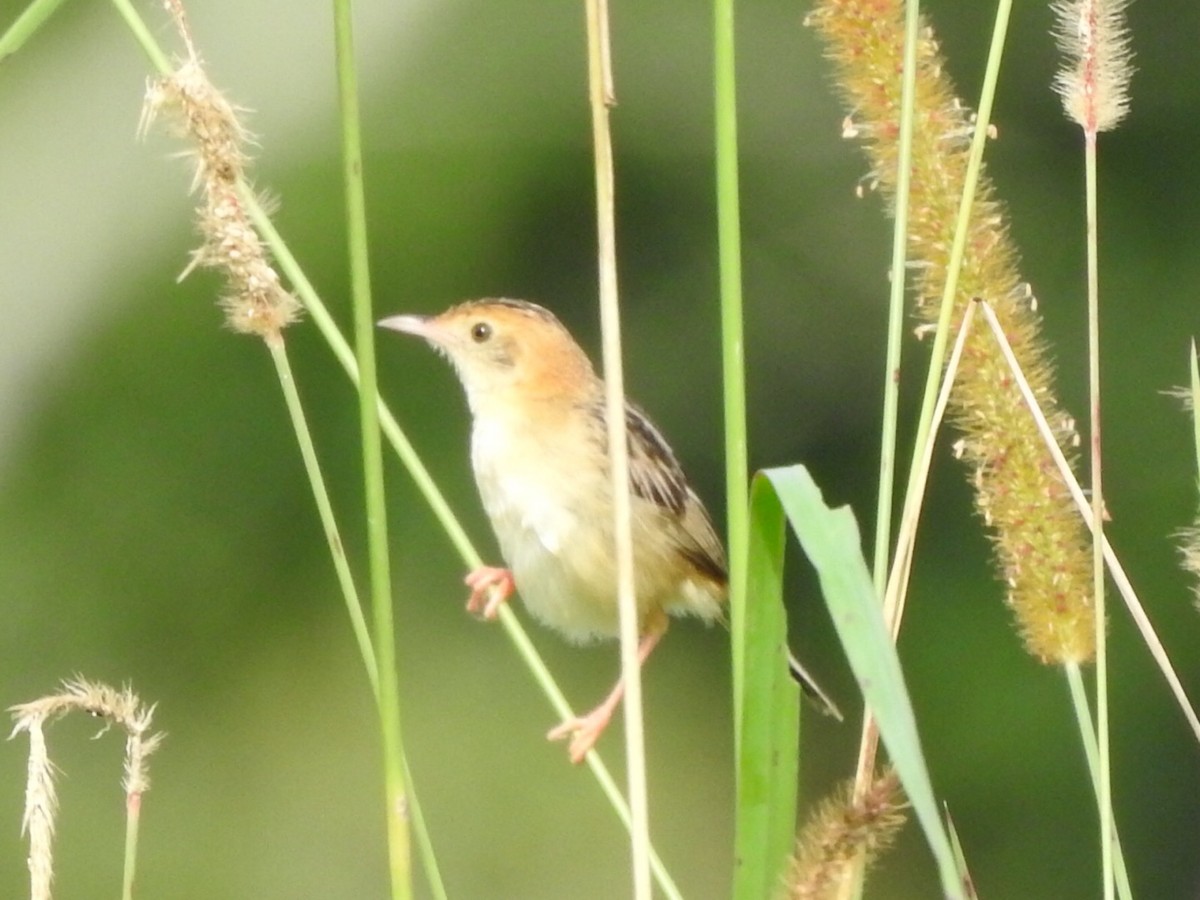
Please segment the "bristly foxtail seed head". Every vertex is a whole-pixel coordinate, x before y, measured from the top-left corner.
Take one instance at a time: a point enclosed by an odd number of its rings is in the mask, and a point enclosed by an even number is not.
[[[1129,84],[1132,72],[1130,43],[1124,12],[1128,0],[1057,0],[1051,5],[1056,15],[1055,36],[1065,59],[1055,78],[1054,88],[1059,94],[1068,117],[1090,133],[1112,130],[1121,122],[1129,109]]]
[[[859,798],[855,798],[852,781],[841,785],[829,796],[822,801],[801,830],[785,880],[783,895],[788,900],[823,900],[835,896],[850,872],[850,864],[860,857],[868,867],[890,847],[905,821],[905,798],[894,770],[888,769],[873,780]]]
[[[976,505],[991,534],[1000,576],[1026,646],[1034,658],[1053,663],[1090,659],[1095,635],[1090,541],[992,336],[981,328],[969,337],[948,415],[964,436],[963,455],[968,471],[977,472]],[[914,121],[910,194],[909,257],[930,264],[912,273],[918,315],[924,322],[917,334],[926,334],[938,317],[955,223],[944,211],[956,209],[970,150],[962,137],[971,131],[971,112],[958,99],[943,66],[932,30],[923,22],[917,50],[916,95],[919,106]],[[898,177],[897,115],[901,105],[905,10],[901,0],[878,0],[869,4],[847,0],[815,0],[811,21],[822,40],[885,200],[893,201]],[[1037,314],[1013,293],[1021,283],[1015,248],[989,178],[981,171],[955,300],[960,307],[975,296],[989,299],[1024,373],[1050,422],[1062,415]]]

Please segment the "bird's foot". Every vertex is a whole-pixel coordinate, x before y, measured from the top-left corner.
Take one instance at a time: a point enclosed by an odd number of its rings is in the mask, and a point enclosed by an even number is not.
[[[579,764],[593,748],[608,725],[612,715],[613,709],[611,705],[605,703],[583,716],[572,717],[548,732],[547,739],[554,741],[570,738],[568,751],[572,763]]]
[[[515,584],[511,571],[504,568],[483,566],[471,571],[463,581],[472,589],[466,605],[467,611],[489,621],[497,618],[500,608],[514,592]]]

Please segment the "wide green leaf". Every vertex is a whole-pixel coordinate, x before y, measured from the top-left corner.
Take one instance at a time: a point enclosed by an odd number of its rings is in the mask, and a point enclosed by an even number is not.
[[[756,483],[769,482],[803,548],[818,574],[824,599],[865,702],[874,715],[884,744],[936,860],[945,897],[965,897],[951,842],[942,823],[918,737],[917,727],[897,654],[882,613],[862,551],[860,534],[854,515],[848,507],[830,509],[805,466],[798,465],[764,470],[756,477]]]
[[[751,490],[747,583],[744,604],[735,601],[731,610],[733,642],[737,760],[737,808],[734,895],[739,900],[758,900],[775,895],[795,837],[799,755],[799,688],[789,674],[787,660],[786,616],[781,597],[785,534],[784,510],[769,483],[756,477]]]

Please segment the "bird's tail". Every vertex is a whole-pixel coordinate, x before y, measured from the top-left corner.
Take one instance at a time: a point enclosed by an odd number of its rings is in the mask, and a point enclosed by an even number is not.
[[[843,715],[836,704],[809,673],[789,649],[788,654],[788,664],[791,675],[799,684],[807,699],[824,714],[832,716],[840,722],[844,721]]]

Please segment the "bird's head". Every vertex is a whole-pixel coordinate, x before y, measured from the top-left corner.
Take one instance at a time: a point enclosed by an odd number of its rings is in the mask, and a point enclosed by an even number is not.
[[[378,325],[421,337],[453,363],[474,412],[478,413],[490,404],[559,397],[569,398],[581,391],[591,390],[596,378],[590,361],[556,317],[546,309],[530,302],[506,299],[482,299],[459,304],[436,316],[401,315],[382,319]]]

